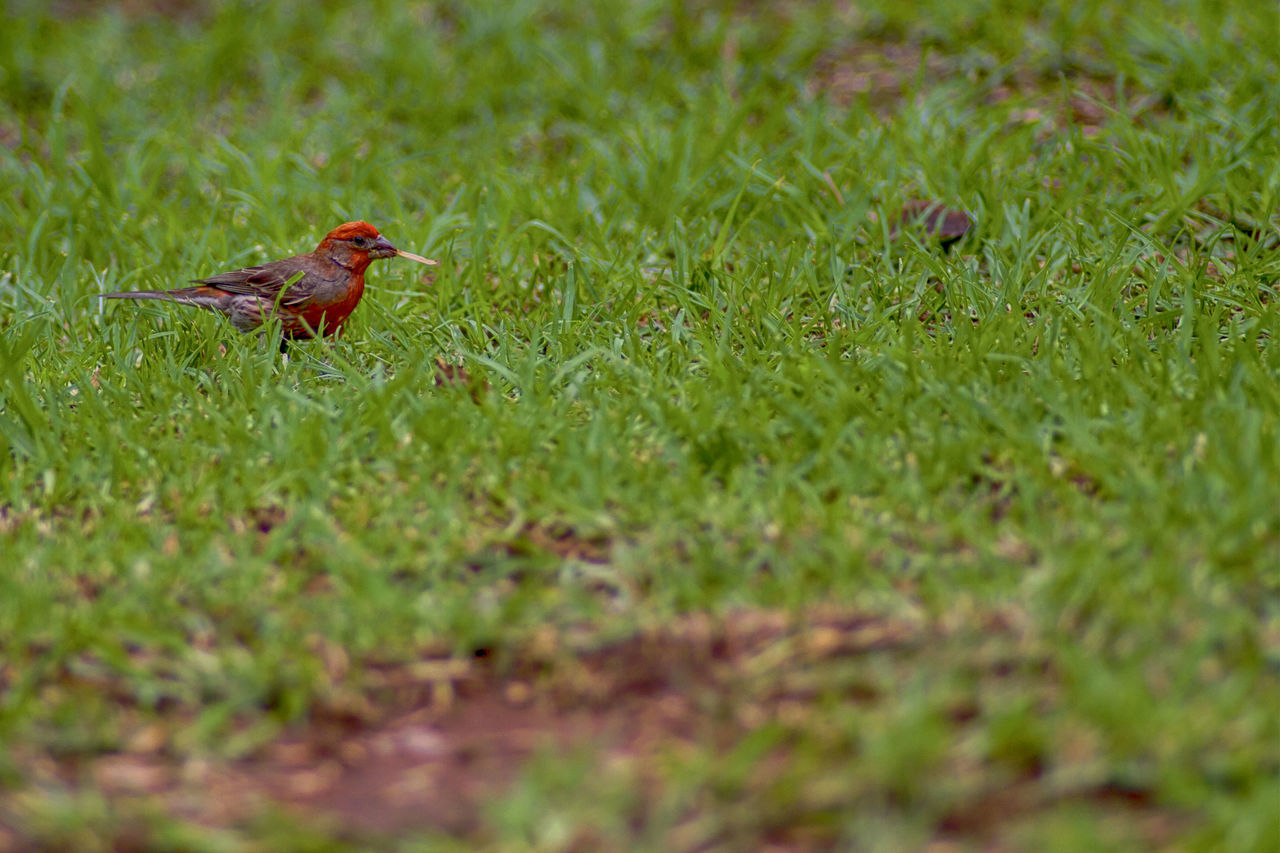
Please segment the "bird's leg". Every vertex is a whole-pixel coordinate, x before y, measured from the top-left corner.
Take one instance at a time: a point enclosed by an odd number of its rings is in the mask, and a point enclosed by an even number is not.
[[[289,338],[282,334],[276,337],[267,330],[262,330],[257,336],[260,343],[266,351],[270,351],[273,342],[278,342],[278,349],[281,355],[287,360],[289,356]]]

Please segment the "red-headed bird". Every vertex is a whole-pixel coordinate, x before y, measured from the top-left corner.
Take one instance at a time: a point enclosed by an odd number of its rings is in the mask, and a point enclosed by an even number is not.
[[[221,312],[242,332],[253,332],[271,318],[280,318],[284,340],[336,334],[360,301],[365,288],[364,273],[372,261],[397,255],[431,266],[437,262],[396,248],[373,226],[360,220],[343,224],[329,232],[313,252],[196,280],[196,287],[103,294],[102,298],[167,300]]]

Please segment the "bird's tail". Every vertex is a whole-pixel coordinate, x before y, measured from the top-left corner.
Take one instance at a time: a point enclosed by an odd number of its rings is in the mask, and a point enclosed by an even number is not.
[[[225,299],[227,294],[208,287],[190,287],[171,290],[147,290],[99,294],[100,299],[162,300],[209,308],[220,308],[220,300]]]
[[[169,291],[162,291],[153,290],[149,291],[118,292],[114,293],[98,294],[98,298],[105,299],[151,299],[184,301],[181,296],[174,297]]]

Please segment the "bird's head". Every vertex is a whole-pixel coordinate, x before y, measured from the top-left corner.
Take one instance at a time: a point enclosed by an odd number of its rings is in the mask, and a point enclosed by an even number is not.
[[[362,221],[355,221],[342,224],[328,233],[320,245],[332,252],[340,252],[369,261],[375,259],[394,256],[398,253],[395,247],[370,224]]]
[[[369,223],[361,221],[353,221],[342,224],[328,233],[317,249],[345,266],[364,268],[373,260],[387,257],[400,256],[433,266],[436,262],[396,248]]]

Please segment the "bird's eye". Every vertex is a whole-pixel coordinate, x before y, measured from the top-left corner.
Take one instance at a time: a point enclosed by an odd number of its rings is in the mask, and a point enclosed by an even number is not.
[[[366,245],[367,239],[363,236],[358,235],[352,238],[352,243],[358,247],[362,247]]]

